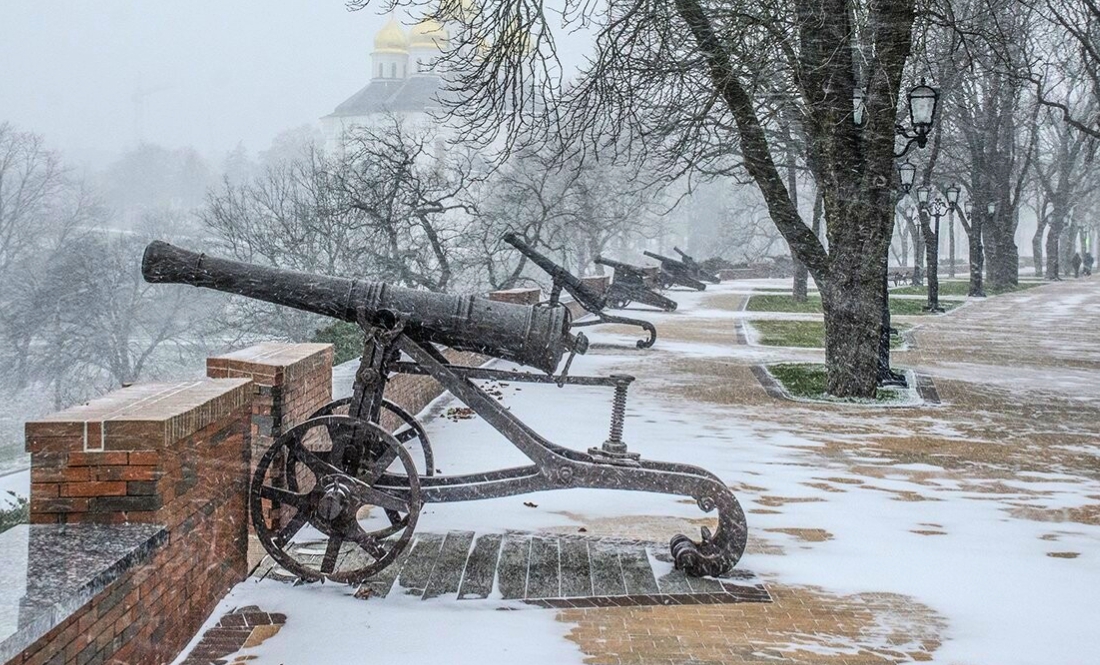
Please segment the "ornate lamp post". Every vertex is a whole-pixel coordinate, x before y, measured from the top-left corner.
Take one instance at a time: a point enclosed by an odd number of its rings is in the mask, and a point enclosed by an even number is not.
[[[933,313],[941,313],[945,311],[938,304],[938,258],[940,231],[940,219],[947,212],[949,205],[941,198],[937,196],[934,200],[930,200],[931,194],[931,187],[923,186],[917,189],[917,193],[922,215],[921,220],[922,224],[925,228],[926,252],[928,287],[927,291],[928,299],[924,310]],[[931,215],[934,219],[934,230],[927,226],[925,215]],[[957,190],[955,196],[957,201]]]
[[[949,235],[949,277],[953,279],[955,276],[956,245],[955,244],[955,221],[954,216],[961,190],[958,184],[954,183],[946,189],[945,194],[949,208],[948,213]]]
[[[925,146],[935,118],[939,94],[937,90],[927,85],[922,77],[920,84],[909,90],[908,103],[911,129],[895,123],[895,134],[908,140],[900,152],[895,150],[895,158],[902,159],[915,144],[921,148]],[[883,299],[882,324],[879,355],[879,385],[907,386],[904,375],[890,369],[890,334],[898,332],[890,326],[888,287],[888,259],[884,264],[882,280]],[[853,123],[861,128],[866,122],[865,91],[857,86],[853,92]],[[916,168],[908,161],[898,166],[900,185],[902,196],[908,194],[915,180]]]

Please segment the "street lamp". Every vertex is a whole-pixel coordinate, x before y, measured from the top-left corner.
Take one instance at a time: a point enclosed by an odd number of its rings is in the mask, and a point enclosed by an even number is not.
[[[931,190],[926,186],[918,189],[918,197],[921,201],[921,208],[924,213],[933,216],[935,221],[934,232],[931,228],[925,227],[927,275],[928,286],[927,293],[928,299],[924,310],[933,313],[941,313],[945,311],[938,304],[938,253],[940,233],[940,220],[949,208],[949,203],[937,196],[934,201],[929,201]],[[954,197],[957,202],[958,191],[954,191]],[[926,223],[922,217],[922,226]],[[952,194],[948,194],[949,202]]]
[[[922,77],[920,84],[909,90],[908,101],[911,131],[895,122],[895,134],[908,140],[903,149],[893,155],[898,159],[904,158],[914,144],[923,149],[935,118],[939,92],[928,85]],[[884,265],[882,284],[883,295],[882,314],[882,328],[879,357],[879,385],[896,385],[904,387],[908,384],[903,375],[890,369],[890,334],[898,332],[890,326],[888,283],[888,259]],[[853,90],[853,122],[858,127],[863,127],[867,120],[866,91],[857,85]],[[897,167],[901,192],[905,195],[909,193],[915,181],[916,167],[907,161]]]
[[[909,140],[900,153],[895,153],[895,157],[900,158],[906,154],[914,144],[921,148],[925,147],[934,121],[938,104],[939,93],[936,89],[928,86],[922,77],[920,85],[913,87],[908,94],[908,101],[910,121],[913,129],[909,130],[900,125],[896,125],[896,134]]]
[[[926,185],[919,186],[916,191],[919,205],[921,206],[927,206],[929,202],[931,193],[931,188]]]
[[[897,166],[901,185],[901,189],[904,195],[909,193],[915,181],[916,171],[916,167],[908,160]]]
[[[961,191],[960,186],[956,183],[952,183],[945,191],[946,196],[949,207],[948,214],[949,236],[949,277],[953,279],[956,277],[955,271],[956,250],[955,237],[955,220],[954,215],[958,205],[958,201]]]

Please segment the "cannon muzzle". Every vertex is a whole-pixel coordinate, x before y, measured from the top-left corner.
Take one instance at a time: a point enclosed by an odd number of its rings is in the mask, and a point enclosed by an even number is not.
[[[185,250],[156,240],[146,247],[142,262],[142,274],[149,283],[176,283],[208,288],[368,326],[389,326],[395,317],[404,323],[404,332],[417,342],[442,344],[452,348],[509,360],[553,373],[563,354],[575,348],[575,338],[568,332],[572,319],[565,307],[535,307],[492,301],[478,296],[442,294],[405,288],[385,283],[309,274],[218,258]]]
[[[581,280],[521,240],[516,234],[509,232],[503,236],[503,240],[513,246],[550,275],[554,283],[559,285],[569,293],[586,309],[590,311],[598,311],[606,308],[606,297],[585,285]]]

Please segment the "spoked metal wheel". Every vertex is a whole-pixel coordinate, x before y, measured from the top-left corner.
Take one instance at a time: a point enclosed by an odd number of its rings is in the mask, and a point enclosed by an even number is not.
[[[393,562],[410,541],[423,504],[418,475],[410,454],[396,439],[375,424],[345,416],[330,415],[310,419],[282,435],[262,457],[253,476],[250,497],[250,515],[260,541],[276,562],[302,579],[312,581],[327,579],[348,583],[359,582],[377,573]],[[370,486],[389,467],[408,481],[399,491],[381,491]]]
[[[408,450],[418,462],[421,458],[424,465],[417,468],[419,475],[428,477],[435,476],[434,455],[427,433],[414,416],[390,400],[382,399],[382,426],[386,429],[393,429],[393,437]],[[351,400],[350,396],[331,402],[323,406],[310,416],[310,419],[328,415],[347,415]]]

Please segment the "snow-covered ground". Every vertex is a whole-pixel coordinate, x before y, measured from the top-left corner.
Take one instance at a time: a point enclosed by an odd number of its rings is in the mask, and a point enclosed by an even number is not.
[[[651,352],[601,347],[575,361],[572,372],[598,374],[626,371],[640,377],[632,390],[624,439],[646,458],[692,463],[716,473],[735,489],[749,516],[750,548],[738,566],[755,571],[774,587],[810,587],[826,595],[895,594],[941,618],[938,648],[928,656],[941,663],[1090,663],[1100,651],[1096,594],[1100,587],[1100,530],[1095,521],[1056,518],[1097,504],[1100,492],[1097,468],[1000,476],[981,470],[891,460],[872,452],[877,443],[922,429],[960,446],[988,444],[989,436],[970,438],[948,407],[888,416],[857,408],[783,410],[772,404],[742,406],[687,399],[671,370],[684,361],[728,360],[738,364],[751,363],[760,351],[735,344],[731,312],[712,303],[751,285],[739,283],[709,288],[706,294],[675,292],[682,308],[676,313],[645,313],[662,330],[714,326],[718,332],[702,340],[669,333]],[[271,581],[245,581],[223,601],[210,622],[231,608],[252,604],[289,616],[285,629],[248,652],[261,664],[381,662],[464,663],[580,663],[584,656],[555,611],[529,608],[501,612],[502,603],[450,599],[358,601],[349,588],[334,584],[291,586]],[[701,512],[672,496],[589,490],[568,490],[477,502],[428,506],[417,528],[422,531],[603,530],[671,536]],[[610,405],[609,389],[512,384],[503,387],[504,400],[514,413],[552,441],[582,450],[605,439]],[[440,470],[447,475],[525,463],[524,457],[480,419],[453,421],[437,416],[426,421]],[[876,617],[884,626],[849,639],[823,625],[819,633],[774,636],[773,652],[807,652],[831,656],[901,648],[883,636],[921,619],[901,613]],[[636,338],[630,328],[588,329],[595,343],[628,345]],[[1075,439],[1074,447],[1094,459],[1100,456],[1100,442]],[[1057,307],[1096,307],[1096,295],[1062,301]],[[829,536],[812,542],[789,532],[800,529],[815,529]],[[835,435],[813,436],[814,425]]]

